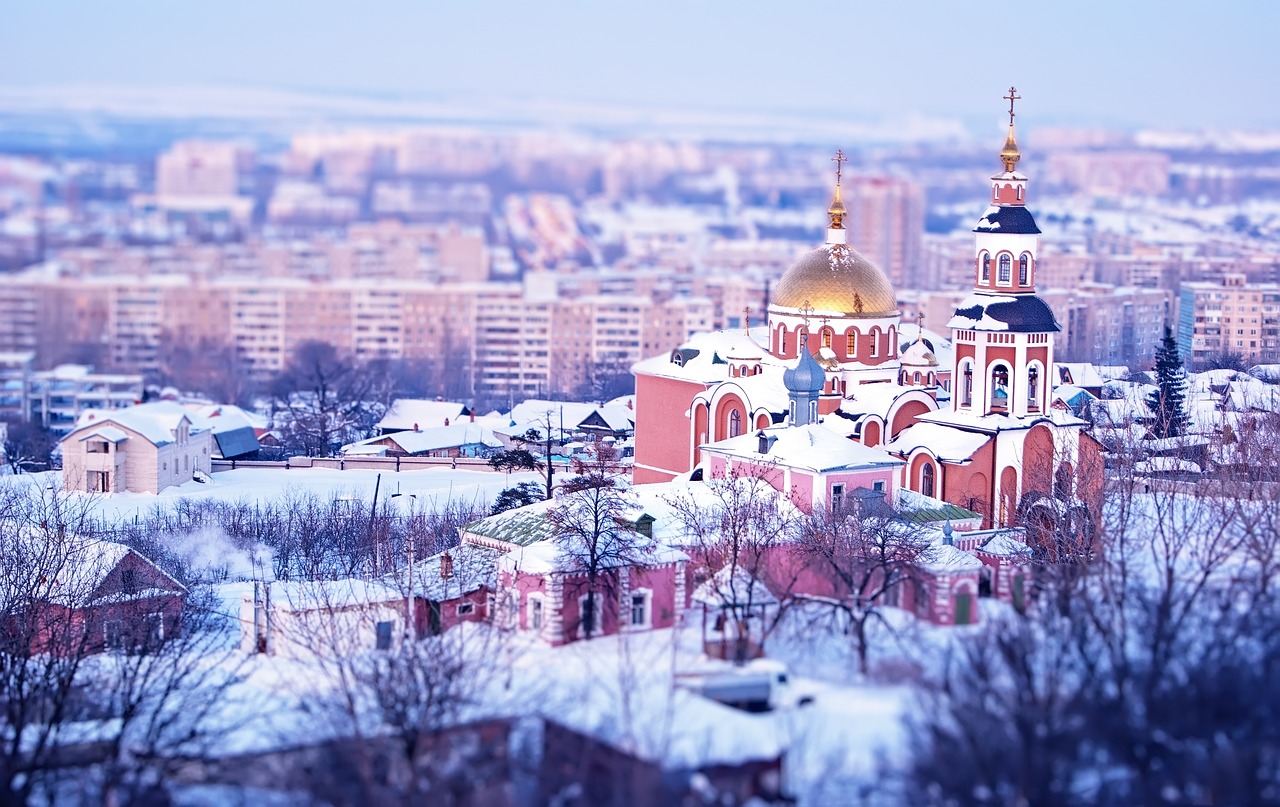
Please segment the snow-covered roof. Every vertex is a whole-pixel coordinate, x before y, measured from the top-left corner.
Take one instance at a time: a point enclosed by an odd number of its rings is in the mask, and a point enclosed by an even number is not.
[[[840,405],[840,411],[849,415],[858,416],[872,414],[886,420],[894,402],[903,395],[918,389],[893,383],[868,383],[850,387]]]
[[[363,440],[343,447],[342,453],[349,453],[350,450],[372,445],[394,444],[407,454],[412,455],[434,450],[440,450],[469,445],[482,445],[495,448],[502,445],[491,430],[465,420],[459,423],[414,431],[400,431]]]
[[[1018,557],[1031,554],[1032,550],[1019,537],[1020,531],[1010,530],[998,530],[975,550],[985,554],[998,557]]]
[[[265,431],[269,427],[268,419],[261,415],[230,404],[185,404],[186,408],[203,418],[215,435],[225,431],[233,430],[245,426],[252,427],[256,432]]]
[[[973,232],[997,232],[1007,234],[1037,234],[1041,232],[1035,222],[1032,214],[1026,207],[1019,205],[992,205],[985,210],[974,229]]]
[[[957,308],[947,327],[955,329],[970,329],[982,331],[1043,332],[1056,332],[1061,330],[1050,308],[1041,298],[1031,294],[1004,295],[979,292],[966,297]]]
[[[696,333],[674,350],[642,360],[631,367],[634,373],[658,376],[709,384],[730,378],[730,353],[742,352],[744,334],[735,329],[714,332]],[[763,355],[756,362],[766,367],[771,366],[781,367],[782,363],[766,351],[762,351]],[[758,342],[769,338],[767,327],[757,329],[751,340]]]
[[[1078,363],[1054,362],[1054,376],[1052,381],[1053,385],[1074,385],[1078,387],[1100,387],[1109,380],[1103,376],[1095,366],[1090,363]]]
[[[104,440],[111,443],[117,443],[122,442],[128,439],[128,434],[116,427],[108,425],[104,425],[97,428],[89,430],[79,437],[80,441],[96,438]]]
[[[778,605],[778,600],[763,582],[753,577],[747,570],[740,566],[732,567],[724,566],[697,587],[692,595],[693,602],[715,608],[727,608],[763,605]]]
[[[380,583],[351,578],[331,581],[276,581],[269,583],[272,608],[287,611],[299,611],[348,608],[393,602],[404,602],[405,594],[394,587]]]
[[[447,419],[450,425],[469,412],[465,404],[456,402],[419,399],[401,398],[394,401],[376,427],[380,430],[411,430],[417,427],[423,429],[444,426]]]
[[[894,439],[884,446],[886,451],[905,456],[922,447],[930,451],[934,456],[943,461],[958,462],[966,461],[992,438],[989,434],[967,431],[940,423],[918,422],[900,432]]]
[[[501,551],[472,544],[463,544],[414,563],[414,595],[438,602],[448,601],[476,591],[483,587],[496,588],[496,573]],[[451,558],[452,574],[446,578],[441,575],[445,554]]]
[[[578,536],[569,534],[518,548],[502,556],[498,565],[505,572],[522,572],[530,574],[543,574],[580,571],[584,569],[584,560],[587,556],[587,548]],[[643,566],[668,564],[689,560],[689,556],[680,550],[646,538],[635,533],[624,531],[600,537],[597,549],[603,568],[638,565]]]
[[[923,568],[936,572],[950,574],[978,570],[983,566],[982,562],[972,555],[950,544],[939,542],[930,545],[921,552],[917,559],[917,564]]]
[[[157,446],[166,445],[174,441],[174,434],[182,420],[188,420],[191,435],[206,431],[209,427],[205,419],[172,401],[158,401],[115,410],[90,410],[81,414],[75,429],[63,439],[68,439],[83,429],[111,423],[133,432]]]
[[[1173,457],[1154,457],[1134,464],[1134,473],[1141,474],[1176,473],[1198,474],[1202,472],[1201,466],[1194,462]]]
[[[771,443],[767,454],[759,453],[759,432],[752,432],[702,447],[705,452],[763,464],[771,464],[820,472],[837,470],[901,465],[902,461],[877,448],[872,448],[840,436],[818,424],[808,424],[803,426],[779,426],[762,430]]]

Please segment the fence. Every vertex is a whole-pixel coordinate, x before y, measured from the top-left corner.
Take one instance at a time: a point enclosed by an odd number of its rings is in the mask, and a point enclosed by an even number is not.
[[[487,459],[466,457],[451,458],[447,457],[359,457],[317,458],[297,456],[278,461],[212,459],[212,470],[216,472],[245,468],[318,468],[340,470],[410,471],[443,466],[473,470],[494,471]]]

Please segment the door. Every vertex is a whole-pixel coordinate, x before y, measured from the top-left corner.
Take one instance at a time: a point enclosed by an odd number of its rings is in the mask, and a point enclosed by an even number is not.
[[[967,593],[956,595],[955,620],[955,625],[964,625],[971,624],[972,620],[972,595]]]

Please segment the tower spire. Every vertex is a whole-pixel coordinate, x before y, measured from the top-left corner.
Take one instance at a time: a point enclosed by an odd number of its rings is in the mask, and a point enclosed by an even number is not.
[[[1014,107],[1015,100],[1020,100],[1021,96],[1016,93],[1016,87],[1010,86],[1008,95],[1002,97],[1009,102],[1009,126],[1006,141],[1000,153],[1000,157],[1004,165],[1006,173],[1013,173],[1020,158],[1020,152],[1016,143],[1014,125],[1015,112]]]
[[[842,164],[848,160],[844,155],[842,149],[837,149],[836,155],[831,159],[836,165],[836,180],[834,198],[828,210],[830,221],[830,229],[843,229],[843,220],[846,214],[846,209],[843,204],[841,188],[842,170]]]

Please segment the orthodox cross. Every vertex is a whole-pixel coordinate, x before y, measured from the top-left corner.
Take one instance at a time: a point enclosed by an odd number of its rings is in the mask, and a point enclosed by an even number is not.
[[[838,149],[835,157],[831,158],[832,162],[836,163],[837,168],[836,173],[836,183],[838,187],[841,183],[842,171],[842,163],[847,162],[847,158],[843,154],[842,149]]]
[[[1021,96],[1016,94],[1016,88],[1012,86],[1009,89],[1009,94],[1001,98],[1009,101],[1009,107],[1010,125],[1013,125],[1015,115],[1014,110],[1014,102],[1021,99]]]
[[[808,330],[809,324],[809,319],[814,310],[810,305],[810,301],[806,299],[800,309],[806,331]]]
[[[745,306],[743,310],[744,318],[743,317],[744,333],[749,336],[750,334],[749,330],[751,309],[750,306]]]

